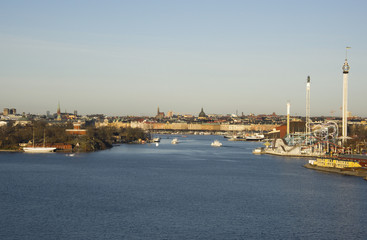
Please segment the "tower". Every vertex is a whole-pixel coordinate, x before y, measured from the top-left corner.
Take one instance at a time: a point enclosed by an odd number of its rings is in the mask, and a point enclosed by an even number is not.
[[[310,76],[307,77],[306,92],[306,121],[305,119],[306,128],[305,126],[306,132],[306,144],[308,144],[308,138],[311,131],[310,130]]]
[[[350,69],[349,65],[347,61],[347,50],[351,47],[346,47],[346,55],[345,62],[342,68],[343,72],[343,96],[342,115],[342,133],[343,145],[346,141],[347,137],[347,124],[348,100],[348,74]]]
[[[61,115],[60,106],[60,102],[58,102],[57,115],[57,120],[61,121],[59,120],[61,120]]]
[[[289,135],[290,131],[290,102],[287,102],[287,136]]]
[[[158,105],[156,118],[159,119],[163,119],[165,116],[164,112],[160,112],[159,106]]]

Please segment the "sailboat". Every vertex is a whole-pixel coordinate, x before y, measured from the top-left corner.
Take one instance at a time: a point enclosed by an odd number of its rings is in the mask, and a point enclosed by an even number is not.
[[[33,146],[31,147],[24,147],[23,150],[24,152],[29,153],[46,153],[53,152],[57,149],[53,147],[45,147],[45,130],[44,133],[44,139],[43,146],[41,147],[35,147],[34,134],[34,130],[33,133]]]

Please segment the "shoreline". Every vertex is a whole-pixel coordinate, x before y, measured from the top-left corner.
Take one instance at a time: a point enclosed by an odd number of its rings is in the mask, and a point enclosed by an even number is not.
[[[350,176],[362,177],[365,180],[367,180],[367,169],[359,168],[344,169],[336,168],[323,167],[311,165],[311,164],[308,163],[304,165],[304,167],[310,169],[324,172],[335,173]]]
[[[0,149],[0,152],[23,152],[21,150],[17,150],[5,149]]]
[[[316,157],[320,157],[319,156],[311,155],[298,155],[282,154],[276,154],[272,153],[264,152],[264,154],[275,156],[285,157],[289,157],[302,158]]]

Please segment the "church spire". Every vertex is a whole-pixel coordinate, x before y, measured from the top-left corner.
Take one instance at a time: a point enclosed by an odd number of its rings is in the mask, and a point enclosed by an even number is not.
[[[60,101],[58,102],[57,115],[57,120],[61,120],[61,116],[60,105]]]

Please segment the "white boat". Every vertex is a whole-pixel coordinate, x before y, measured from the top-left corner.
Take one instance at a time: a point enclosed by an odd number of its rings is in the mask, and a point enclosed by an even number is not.
[[[44,139],[43,146],[41,147],[35,147],[34,132],[33,130],[33,146],[31,147],[23,147],[23,151],[27,153],[46,153],[53,152],[57,149],[54,147],[46,147],[45,144],[45,129],[44,132]]]
[[[29,153],[46,153],[53,152],[57,149],[53,147],[25,147],[23,148],[24,152]]]
[[[170,142],[173,144],[178,144],[179,142],[177,138],[175,138]]]
[[[257,148],[253,150],[252,153],[255,154],[263,154],[264,152],[263,148]]]
[[[211,143],[211,146],[217,147],[221,147],[222,145],[222,143],[217,140],[215,140],[215,141]]]
[[[158,137],[152,139],[153,142],[158,142],[156,143],[160,142],[160,138]]]
[[[236,136],[232,136],[234,137],[228,138],[228,141],[246,141],[246,138]]]
[[[246,139],[246,141],[261,141],[265,139],[265,136],[262,134],[255,134],[251,136],[247,136]]]

